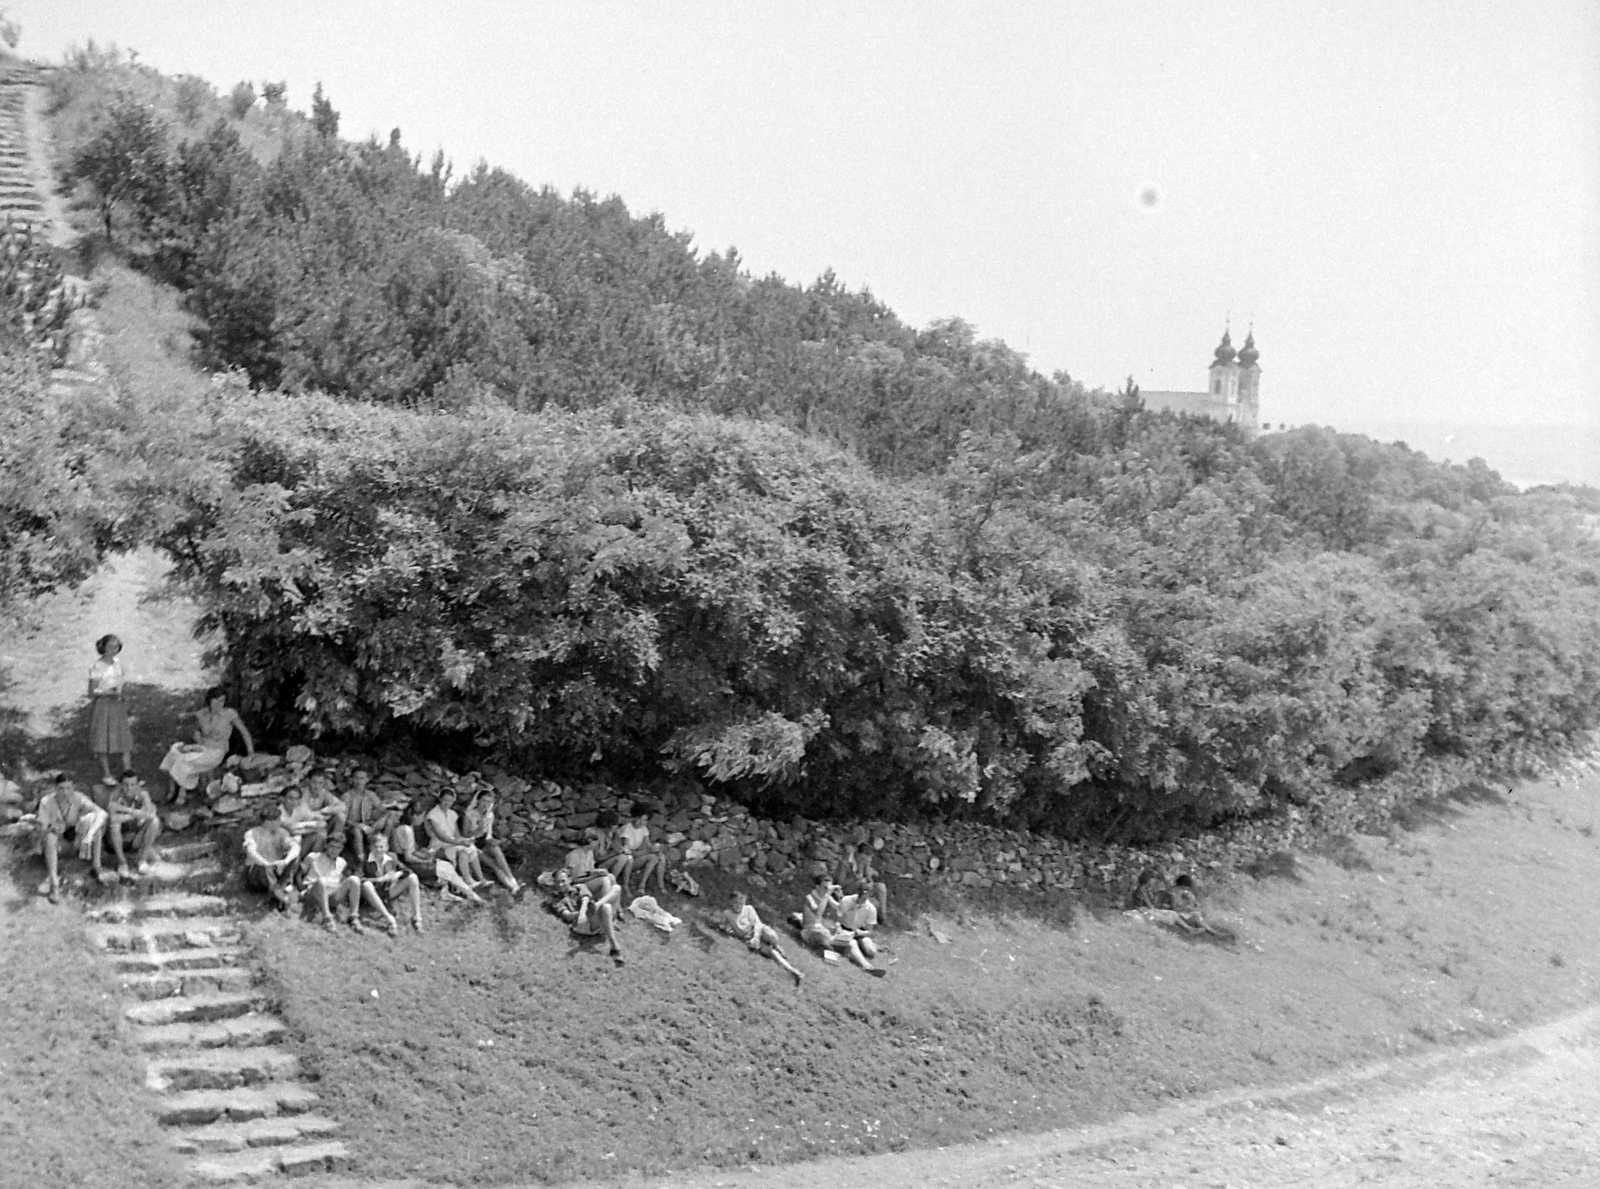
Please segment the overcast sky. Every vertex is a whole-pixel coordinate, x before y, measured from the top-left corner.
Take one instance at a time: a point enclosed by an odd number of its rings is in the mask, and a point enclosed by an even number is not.
[[[351,137],[398,127],[413,153],[443,148],[460,172],[481,157],[534,183],[620,194],[637,213],[657,210],[706,250],[736,245],[750,270],[806,283],[831,266],[851,287],[866,286],[914,325],[955,314],[1028,354],[1037,367],[1112,388],[1130,373],[1147,388],[1198,389],[1226,317],[1240,340],[1252,319],[1262,355],[1264,417],[1354,427],[1405,420],[1600,424],[1600,0],[1169,3],[639,3],[385,2],[381,0],[9,0],[25,54],[52,61],[88,37],[133,48],[162,71],[200,74],[225,90],[240,78],[287,80],[291,106],[304,109],[320,79]]]

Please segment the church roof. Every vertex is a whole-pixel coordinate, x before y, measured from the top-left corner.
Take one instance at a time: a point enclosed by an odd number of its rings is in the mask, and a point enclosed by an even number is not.
[[[1204,392],[1160,391],[1140,389],[1140,395],[1147,410],[1153,411],[1170,410],[1175,412],[1211,416],[1226,415],[1226,402],[1220,395]]]

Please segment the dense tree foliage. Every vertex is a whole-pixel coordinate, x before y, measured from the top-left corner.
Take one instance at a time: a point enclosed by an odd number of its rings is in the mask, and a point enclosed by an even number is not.
[[[1574,743],[1600,715],[1600,566],[1594,493],[1554,489],[1521,496],[1480,463],[1441,466],[1404,447],[1308,427],[1248,440],[1235,426],[1144,411],[1135,392],[1088,393],[951,318],[917,331],[829,274],[806,288],[746,273],[734,251],[702,255],[658,216],[634,217],[618,199],[538,190],[485,165],[456,182],[441,156],[424,167],[399,141],[342,143],[324,96],[322,129],[259,110],[151,129],[114,103],[84,124],[85,143],[126,122],[137,144],[138,178],[109,199],[133,258],[179,287],[196,318],[196,355],[223,378],[201,402],[115,411],[132,465],[118,474],[123,531],[157,539],[176,559],[226,641],[230,679],[249,712],[299,730],[368,741],[396,736],[524,751],[550,767],[689,771],[776,811],[982,813],[1071,829],[1172,830],[1317,796],[1445,754],[1491,764]],[[282,133],[263,152],[259,120]]]

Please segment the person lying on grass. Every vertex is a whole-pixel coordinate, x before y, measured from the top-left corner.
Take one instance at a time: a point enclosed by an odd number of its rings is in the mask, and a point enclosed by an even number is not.
[[[404,901],[409,908],[412,927],[417,934],[423,932],[419,878],[388,851],[387,838],[380,832],[372,836],[370,849],[360,868],[362,898],[380,913],[391,936],[398,933],[398,922],[389,905]],[[352,924],[359,930],[359,913],[352,917]]]
[[[453,864],[464,881],[475,889],[489,883],[482,871],[480,853],[477,847],[461,833],[459,816],[456,810],[457,796],[454,788],[447,785],[442,790],[435,805],[426,815],[425,825],[430,838],[430,849],[436,858],[441,858]]]
[[[854,964],[876,977],[883,977],[888,971],[872,966],[855,932],[839,925],[836,920],[840,889],[825,872],[816,876],[813,889],[806,897],[802,913],[801,940],[807,944],[822,951],[833,950],[845,953]]]
[[[632,805],[627,812],[627,819],[615,833],[616,853],[600,864],[616,877],[626,893],[630,878],[636,875],[638,880],[633,889],[642,895],[647,889],[652,873],[656,878],[658,893],[664,893],[666,868],[664,848],[660,842],[652,842],[648,822],[650,807],[643,802]]]
[[[749,949],[771,959],[792,976],[797,986],[803,982],[804,975],[791,964],[784,953],[776,930],[762,922],[754,906],[749,904],[747,895],[742,889],[733,893],[733,908],[727,915],[726,927],[732,935],[745,942]]]
[[[622,895],[622,888],[609,873],[600,872],[585,880],[574,881],[564,868],[556,873],[556,898],[551,905],[551,911],[568,925],[574,934],[580,936],[603,936],[608,943],[610,956],[617,965],[623,965],[624,959],[616,933],[616,928]]]
[[[468,773],[465,778],[469,791],[468,798],[462,813],[461,835],[473,843],[489,863],[499,882],[514,895],[520,890],[520,885],[512,873],[503,850],[494,836],[495,812],[498,794],[494,787],[480,778],[477,773]]]
[[[417,846],[416,835],[419,825],[426,817],[420,799],[413,802],[395,802],[387,805],[384,823],[390,852],[427,886],[440,888],[447,899],[464,899],[476,906],[488,903],[463,878],[451,862]]]
[[[125,770],[118,785],[111,793],[108,802],[109,821],[106,830],[116,860],[118,877],[129,878],[130,872],[124,853],[123,830],[132,829],[137,850],[137,868],[141,875],[150,871],[149,853],[162,828],[159,814],[151,796],[134,771]]]
[[[329,839],[325,850],[311,853],[300,866],[300,884],[302,893],[318,911],[320,923],[331,932],[337,925],[331,908],[336,901],[342,909],[347,909],[354,930],[359,933],[365,931],[359,920],[359,904],[361,892],[361,879],[347,871],[347,864],[342,855],[343,839],[337,835]]]
[[[350,787],[344,798],[346,814],[346,833],[347,843],[358,865],[365,862],[371,841],[383,828],[384,806],[378,795],[370,786],[370,776],[365,770],[357,768],[352,774]]]
[[[292,911],[298,906],[298,894],[293,878],[296,863],[302,853],[300,841],[279,818],[261,823],[245,833],[243,844],[246,863],[245,878],[246,885],[269,895],[280,910]]]
[[[92,873],[98,881],[105,878],[102,866],[103,835],[108,815],[89,797],[74,786],[65,773],[56,775],[52,788],[39,801],[35,829],[48,876],[39,889],[53,905],[60,902],[60,853],[63,843],[72,842],[80,851],[87,850]]]

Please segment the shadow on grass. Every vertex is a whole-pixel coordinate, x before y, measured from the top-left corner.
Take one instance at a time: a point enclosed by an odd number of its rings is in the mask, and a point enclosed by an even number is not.
[[[193,730],[190,717],[199,704],[199,691],[175,691],[147,683],[132,683],[125,687],[124,697],[128,710],[134,747],[132,755],[135,770],[156,792],[163,783],[158,765],[172,742],[190,739]],[[100,777],[99,761],[88,751],[89,727],[92,710],[87,698],[56,717],[49,735],[25,742],[23,756],[36,769],[65,771],[87,789]]]

